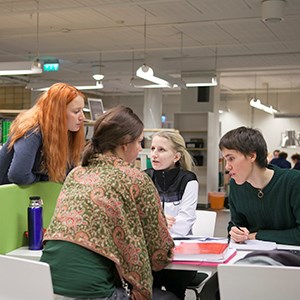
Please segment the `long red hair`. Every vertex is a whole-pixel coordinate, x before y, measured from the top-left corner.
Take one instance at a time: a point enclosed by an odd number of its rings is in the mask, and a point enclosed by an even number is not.
[[[67,105],[78,96],[85,98],[84,94],[74,87],[64,83],[56,83],[50,87],[48,91],[43,93],[38,99],[35,105],[30,109],[18,115],[11,125],[9,134],[10,136],[9,149],[11,149],[16,141],[31,130],[40,130],[42,135],[43,165],[42,170],[48,173],[49,180],[62,183],[66,176],[66,168],[79,164],[84,144],[84,130],[83,125],[78,132],[69,132],[67,128]]]

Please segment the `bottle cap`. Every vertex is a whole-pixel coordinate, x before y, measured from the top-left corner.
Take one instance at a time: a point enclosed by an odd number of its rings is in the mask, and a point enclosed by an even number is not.
[[[41,198],[39,197],[41,196],[31,196],[29,197],[30,201],[30,207],[38,207],[43,205],[43,202]]]

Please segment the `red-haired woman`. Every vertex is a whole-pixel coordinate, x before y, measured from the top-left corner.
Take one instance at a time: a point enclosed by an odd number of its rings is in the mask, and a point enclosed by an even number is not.
[[[63,182],[68,172],[79,163],[81,154],[84,144],[84,133],[83,122],[85,117],[83,113],[84,101],[84,95],[74,87],[64,83],[56,83],[50,87],[48,91],[43,93],[32,108],[23,113],[20,113],[13,122],[11,126],[7,143],[2,146],[0,153],[0,184],[7,184],[11,183],[20,184],[29,184],[40,181],[46,181]]]

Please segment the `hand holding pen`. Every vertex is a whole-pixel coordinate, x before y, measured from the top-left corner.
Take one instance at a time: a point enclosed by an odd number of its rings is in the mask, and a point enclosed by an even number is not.
[[[231,237],[231,239],[238,243],[242,243],[249,239],[249,230],[245,227],[240,227],[237,225],[233,225],[229,233]]]

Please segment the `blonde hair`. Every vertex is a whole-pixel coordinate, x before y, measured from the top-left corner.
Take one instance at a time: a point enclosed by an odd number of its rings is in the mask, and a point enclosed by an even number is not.
[[[162,130],[152,135],[154,136],[152,137],[157,136],[165,138],[171,142],[172,146],[173,149],[181,154],[181,157],[179,161],[181,167],[186,170],[191,171],[193,166],[195,165],[192,157],[188,151],[186,150],[184,138],[178,133],[180,132],[169,130]]]
[[[79,163],[84,144],[84,130],[83,126],[76,132],[69,132],[67,128],[67,105],[78,96],[85,97],[81,92],[74,87],[64,83],[56,83],[50,87],[48,91],[43,93],[38,99],[35,105],[30,109],[18,115],[11,125],[9,134],[10,138],[8,148],[11,150],[15,142],[31,130],[36,131],[40,130],[42,135],[42,170],[48,174],[50,181],[61,182],[66,178],[66,168]]]

